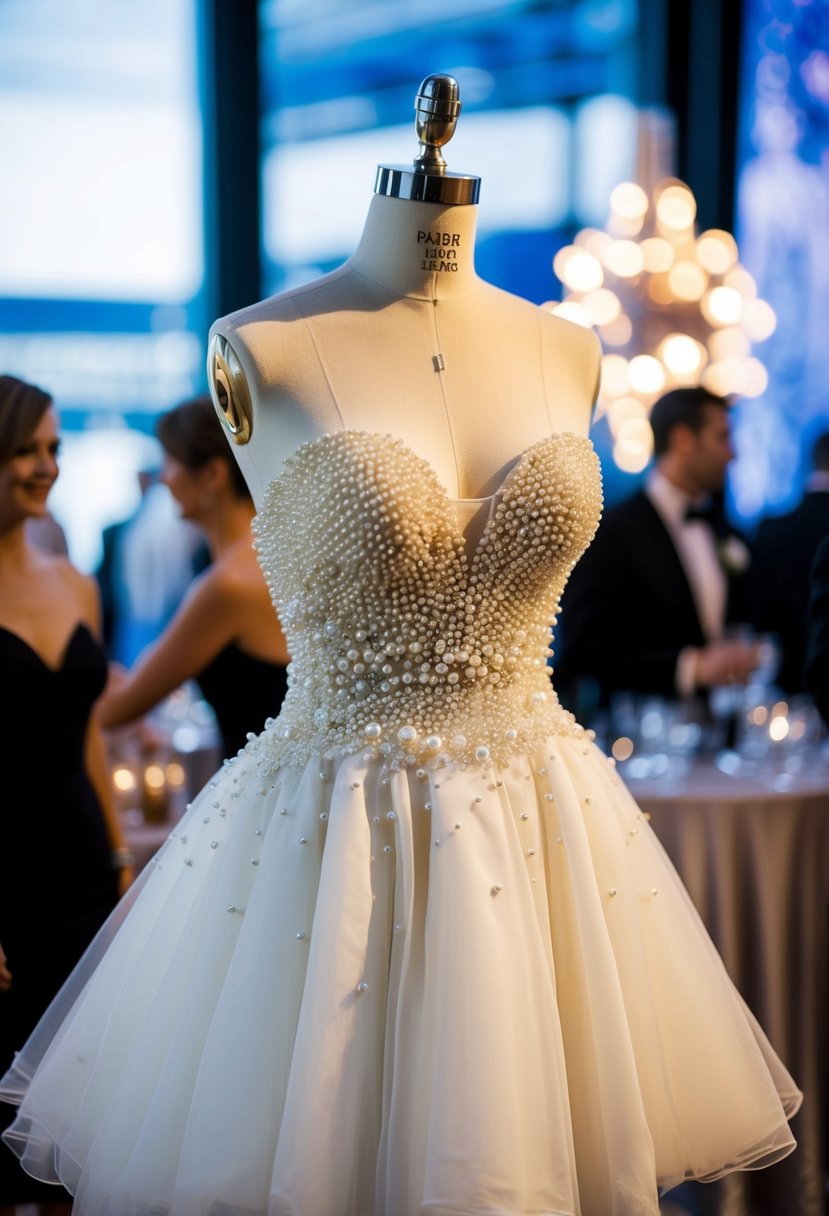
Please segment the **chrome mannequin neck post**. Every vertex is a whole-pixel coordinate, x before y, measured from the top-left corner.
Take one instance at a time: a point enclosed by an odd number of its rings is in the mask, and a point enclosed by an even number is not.
[[[449,205],[474,205],[479,201],[480,177],[448,172],[441,149],[450,141],[455,132],[461,107],[457,80],[448,75],[436,74],[424,78],[414,102],[419,150],[411,165],[379,165],[375,184],[375,193],[402,199]]]

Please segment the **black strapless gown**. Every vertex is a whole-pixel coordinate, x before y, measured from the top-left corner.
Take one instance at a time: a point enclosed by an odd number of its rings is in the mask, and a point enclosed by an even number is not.
[[[14,981],[10,991],[0,994],[0,1072],[8,1066],[117,900],[116,876],[111,866],[110,847],[100,806],[83,766],[85,733],[91,707],[107,681],[105,654],[85,626],[79,625],[70,639],[59,668],[52,670],[24,640],[0,626],[0,748],[4,774],[0,791],[0,937]],[[21,1203],[62,1198],[62,1188],[39,1183],[26,1175],[9,1149],[0,1144],[0,1203]],[[0,1104],[0,1127],[5,1127],[16,1113],[12,1107]]]
[[[244,652],[235,643],[230,643],[195,679],[204,697],[215,713],[221,737],[223,757],[232,757],[246,744],[248,732],[260,733],[267,718],[277,716],[287,689],[287,668],[283,665],[260,659]]]

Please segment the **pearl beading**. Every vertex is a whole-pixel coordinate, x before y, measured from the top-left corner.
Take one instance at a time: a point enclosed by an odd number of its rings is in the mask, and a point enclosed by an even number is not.
[[[253,528],[259,559],[292,654],[288,690],[279,718],[269,720],[262,735],[250,744],[265,771],[320,755],[338,756],[362,749],[391,766],[503,761],[553,733],[581,733],[582,729],[558,703],[548,677],[551,628],[568,575],[594,535],[601,512],[600,466],[589,440],[569,432],[549,436],[526,451],[490,501],[490,518],[470,559],[448,495],[430,465],[400,441],[384,434],[345,431],[308,441],[284,462],[284,470],[271,482]]]

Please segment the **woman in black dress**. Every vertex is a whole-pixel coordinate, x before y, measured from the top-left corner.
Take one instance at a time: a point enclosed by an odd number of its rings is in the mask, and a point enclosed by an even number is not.
[[[187,679],[194,679],[216,714],[224,756],[233,756],[245,743],[248,732],[260,732],[267,717],[277,715],[287,686],[287,648],[252,546],[251,525],[255,508],[208,396],[183,403],[160,417],[156,430],[165,454],[162,478],[178,503],[182,517],[198,525],[206,536],[212,563],[195,581],[170,624],[127,675],[114,677],[101,702],[101,720],[106,727],[125,725],[146,713]]]
[[[0,798],[0,1072],[8,1066],[131,879],[127,854],[111,802],[100,728],[90,714],[106,680],[106,661],[98,640],[97,585],[63,558],[34,549],[27,536],[26,522],[46,517],[48,495],[57,476],[58,424],[49,394],[10,376],[0,376],[0,687],[0,751],[4,773]],[[12,1211],[15,1204],[41,1202],[41,1213],[67,1212],[70,1198],[61,1188],[40,1183],[26,1175],[9,1149],[0,1144],[0,1216]],[[0,1130],[12,1120],[14,1109],[0,1106]]]

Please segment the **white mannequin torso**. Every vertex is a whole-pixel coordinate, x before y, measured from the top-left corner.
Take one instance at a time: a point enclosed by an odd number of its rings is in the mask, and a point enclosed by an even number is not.
[[[249,441],[232,445],[257,505],[285,458],[305,441],[344,429],[388,432],[430,463],[451,498],[472,503],[494,494],[522,451],[554,431],[587,432],[598,386],[599,348],[595,336],[481,280],[474,271],[475,206],[433,204],[375,195],[358,250],[340,269],[306,286],[279,295],[217,321],[210,334],[231,346],[251,402],[252,430]]]

